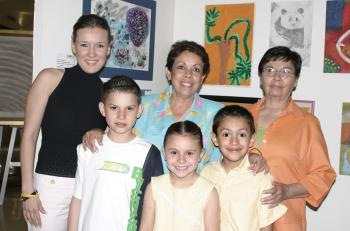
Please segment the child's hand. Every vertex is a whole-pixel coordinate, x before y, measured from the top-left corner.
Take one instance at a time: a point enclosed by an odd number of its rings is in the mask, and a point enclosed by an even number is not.
[[[265,159],[262,156],[262,155],[254,153],[249,153],[248,159],[250,164],[249,168],[248,169],[255,175],[263,171],[264,171],[266,175],[269,171],[269,168],[267,163]]]
[[[91,130],[90,130],[84,134],[82,142],[83,147],[85,151],[88,149],[92,152],[94,153],[98,151],[98,149],[95,143],[96,140],[99,145],[103,145],[102,139],[103,141],[103,131],[100,129],[96,128]]]

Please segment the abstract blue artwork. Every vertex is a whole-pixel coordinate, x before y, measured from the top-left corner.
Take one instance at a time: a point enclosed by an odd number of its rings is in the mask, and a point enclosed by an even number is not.
[[[83,14],[96,14],[106,19],[110,26],[113,39],[112,50],[105,67],[101,75],[103,77],[111,77],[117,74],[122,74],[127,75],[137,80],[152,80],[153,68],[154,42],[155,21],[156,9],[156,2],[149,0],[124,0],[84,0],[83,7]]]

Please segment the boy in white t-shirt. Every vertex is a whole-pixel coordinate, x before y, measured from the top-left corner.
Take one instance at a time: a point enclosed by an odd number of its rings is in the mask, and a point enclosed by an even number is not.
[[[68,230],[74,231],[105,230],[137,230],[139,224],[142,208],[144,191],[152,176],[157,176],[163,173],[162,163],[159,150],[153,145],[134,135],[132,130],[137,118],[141,115],[143,107],[141,103],[140,87],[131,78],[124,76],[116,76],[105,83],[103,87],[102,102],[99,103],[99,108],[108,125],[107,131],[103,138],[103,145],[98,147],[100,152],[94,154],[89,150],[84,150],[81,144],[77,147],[78,157],[78,166],[76,174],[76,180],[75,189],[70,208]]]

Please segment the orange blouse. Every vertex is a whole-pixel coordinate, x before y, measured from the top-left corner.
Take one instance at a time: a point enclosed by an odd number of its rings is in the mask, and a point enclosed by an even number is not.
[[[318,207],[328,192],[336,177],[336,173],[330,164],[326,144],[320,126],[318,119],[314,116],[298,107],[295,103],[291,101],[286,110],[280,117],[266,128],[260,149],[270,168],[270,172],[276,181],[286,184],[299,183],[305,187],[310,196],[305,198],[295,198],[286,200],[282,202],[289,209],[284,216],[274,223],[274,230],[289,231],[302,231],[306,230],[306,202],[314,207]],[[250,108],[255,120],[256,126],[258,129],[259,114],[261,106],[266,102],[264,98]]]

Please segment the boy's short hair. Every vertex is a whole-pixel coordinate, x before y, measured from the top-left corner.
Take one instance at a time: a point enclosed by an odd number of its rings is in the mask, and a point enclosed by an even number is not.
[[[139,105],[141,102],[141,92],[140,88],[136,82],[131,78],[127,76],[122,75],[118,75],[113,77],[109,80],[103,84],[102,95],[102,100],[104,103],[109,94],[117,91],[118,92],[123,92],[130,93],[134,94],[137,98],[137,101]]]
[[[217,135],[217,130],[223,120],[227,117],[237,117],[245,119],[249,126],[251,134],[255,134],[255,126],[253,117],[251,113],[245,108],[238,105],[229,105],[220,109],[215,116],[213,120],[213,124],[212,129],[213,133]]]

